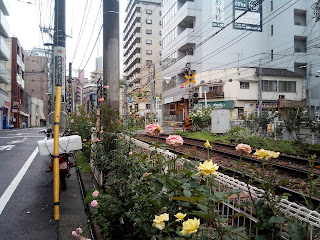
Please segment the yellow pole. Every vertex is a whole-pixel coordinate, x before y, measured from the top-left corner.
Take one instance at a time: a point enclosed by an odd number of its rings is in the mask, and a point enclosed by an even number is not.
[[[59,127],[60,119],[61,99],[61,86],[56,85],[56,101],[55,106],[54,127],[54,139],[53,160],[53,185],[54,205],[54,218],[55,220],[59,220],[59,188],[60,184],[59,167]]]

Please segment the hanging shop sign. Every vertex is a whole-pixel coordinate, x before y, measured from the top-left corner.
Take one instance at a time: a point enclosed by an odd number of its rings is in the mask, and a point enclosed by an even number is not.
[[[257,31],[262,32],[262,7],[261,0],[234,0],[233,3],[233,12],[234,20],[237,19],[237,20],[233,22],[233,28],[236,29],[252,31]],[[245,14],[238,19],[236,18],[243,14]],[[251,9],[247,12],[245,12],[249,9]]]

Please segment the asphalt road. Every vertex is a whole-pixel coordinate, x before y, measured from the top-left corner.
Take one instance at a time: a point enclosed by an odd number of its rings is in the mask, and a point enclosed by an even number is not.
[[[0,131],[0,239],[10,240],[29,239],[31,240],[56,239],[56,224],[53,218],[53,193],[52,172],[46,172],[51,161],[49,156],[40,156],[37,152],[37,141],[44,139],[45,135],[37,132],[42,128],[34,128],[30,129],[21,129]]]

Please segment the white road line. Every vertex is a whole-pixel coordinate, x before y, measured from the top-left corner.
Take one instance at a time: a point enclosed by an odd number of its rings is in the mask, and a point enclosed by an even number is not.
[[[34,159],[38,153],[38,146],[30,156],[11,183],[3,194],[0,199],[0,215],[1,215],[5,207],[8,202],[24,176]]]

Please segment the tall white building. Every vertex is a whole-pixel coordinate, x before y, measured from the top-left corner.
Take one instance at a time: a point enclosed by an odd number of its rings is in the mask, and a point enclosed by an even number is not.
[[[124,43],[124,50],[123,54],[124,58],[124,64],[123,75],[128,87],[128,91],[127,96],[129,108],[129,112],[136,112],[141,115],[149,114],[153,108],[155,109],[155,100],[160,97],[161,89],[161,69],[161,0],[129,0],[126,9],[126,13],[124,35],[123,39]],[[151,105],[153,102],[153,107]]]
[[[285,69],[300,74],[304,78],[303,89],[303,97],[311,96],[310,105],[313,112],[319,112],[320,102],[320,84],[316,74],[320,67],[319,55],[320,39],[319,35],[320,23],[315,21],[313,7],[314,1],[306,0],[282,1],[265,0],[259,5],[255,5],[260,1],[244,0],[195,0],[191,1],[171,0],[162,0],[162,28],[163,88],[162,99],[164,116],[174,115],[182,121],[186,106],[186,102],[189,96],[188,89],[183,85],[186,81],[183,71],[187,63],[191,64],[191,69],[196,71],[196,82],[191,91],[201,92],[201,85],[208,85],[212,90],[215,86],[221,89],[220,101],[235,100],[234,108],[243,112],[244,106],[237,105],[236,99],[228,99],[223,95],[225,83],[229,83],[234,78],[245,82],[251,76],[250,67],[261,67],[267,69],[273,68],[278,69]],[[288,90],[292,96],[293,87],[283,87],[277,80],[272,88],[263,85],[262,97],[270,89],[275,92],[269,100],[276,102],[281,98],[285,97]],[[229,74],[221,74],[215,75],[215,70],[231,69],[229,68],[238,68]],[[267,80],[263,79],[263,84],[268,84]],[[295,89],[297,94],[301,90]],[[215,102],[220,100],[215,97]],[[252,90],[247,93],[253,94]],[[302,85],[297,83],[296,87]],[[258,96],[254,97],[258,101]]]
[[[9,25],[5,17],[9,15],[8,9],[8,5],[7,0],[0,0],[0,110],[0,129],[4,128],[8,128],[10,114],[11,108],[11,100],[8,91],[10,87],[10,74],[6,66],[6,62],[9,60],[11,52],[6,41],[7,38],[9,38]]]

